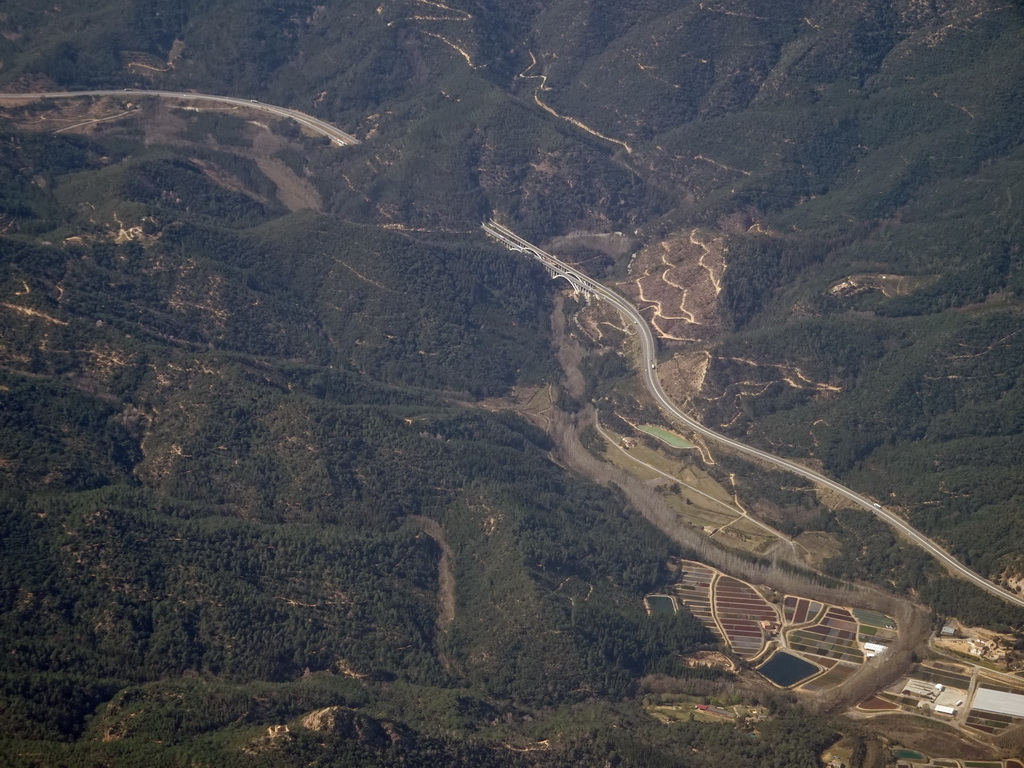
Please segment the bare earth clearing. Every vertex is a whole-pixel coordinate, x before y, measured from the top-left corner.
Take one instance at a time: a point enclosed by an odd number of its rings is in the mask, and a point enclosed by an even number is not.
[[[136,94],[126,94],[124,98],[109,97],[55,100],[44,102],[43,106],[21,111],[14,110],[19,104],[8,100],[1,106],[21,129],[33,131],[72,132],[85,136],[109,130],[112,126],[131,123],[133,129],[141,131],[144,143],[151,146],[164,144],[181,147],[195,145],[184,136],[188,127],[187,112],[217,112],[247,120],[248,146],[220,145],[211,136],[204,142],[206,146],[252,159],[263,173],[276,185],[278,201],[289,210],[313,209],[320,210],[322,203],[318,192],[304,173],[301,177],[275,154],[289,147],[301,149],[302,145],[272,132],[266,122],[267,114],[239,106],[204,102],[199,106],[184,101],[178,106],[168,99],[145,98]],[[221,170],[216,171],[203,167],[211,179],[225,187],[246,193],[243,186]]]

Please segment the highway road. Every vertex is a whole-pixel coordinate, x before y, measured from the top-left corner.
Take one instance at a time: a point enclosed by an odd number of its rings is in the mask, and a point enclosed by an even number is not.
[[[520,237],[510,230],[494,222],[487,222],[483,226],[488,235],[514,250],[528,254],[547,266],[551,266],[572,276],[596,295],[610,303],[635,329],[641,341],[643,377],[648,390],[665,413],[680,423],[708,439],[733,450],[804,478],[843,497],[854,504],[874,514],[888,524],[907,540],[929,553],[949,571],[970,581],[991,595],[1023,608],[1024,599],[981,576],[962,563],[933,541],[918,531],[898,515],[863,495],[805,466],[748,445],[708,428],[681,410],[666,394],[657,375],[657,348],[655,339],[648,325],[635,306],[617,293]]]
[[[316,133],[328,137],[336,146],[350,146],[360,143],[355,137],[322,120],[295,110],[264,103],[256,100],[207,94],[153,90],[121,89],[60,92],[4,93],[0,94],[0,102],[33,101],[43,99],[61,99],[87,97],[104,97],[115,96],[124,98],[139,97],[153,97],[234,105],[291,119]]]
[[[487,222],[482,226],[489,235],[513,250],[529,254],[542,263],[568,276],[614,306],[635,329],[641,341],[643,376],[646,386],[661,408],[675,420],[712,441],[804,478],[841,495],[854,504],[876,515],[907,539],[930,554],[950,571],[970,581],[992,595],[1023,608],[1024,599],[977,574],[897,515],[865,496],[817,472],[792,461],[745,444],[708,428],[685,413],[667,396],[657,376],[657,346],[651,330],[635,306],[615,292],[495,222]],[[358,144],[358,139],[326,122],[298,111],[249,99],[197,93],[154,90],[120,89],[60,92],[0,93],[0,103],[31,100],[116,96],[129,99],[131,95],[234,105],[291,119],[341,146]]]

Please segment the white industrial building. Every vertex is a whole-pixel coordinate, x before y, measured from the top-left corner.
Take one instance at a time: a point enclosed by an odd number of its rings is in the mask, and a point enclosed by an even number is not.
[[[877,655],[882,655],[888,650],[888,646],[876,643],[867,642],[864,643],[865,655],[868,658],[872,658]]]
[[[999,714],[1017,718],[1024,718],[1024,695],[984,688],[979,688],[972,703],[972,709],[984,712]]]

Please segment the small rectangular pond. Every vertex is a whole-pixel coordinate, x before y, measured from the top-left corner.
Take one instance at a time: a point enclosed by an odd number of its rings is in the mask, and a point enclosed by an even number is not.
[[[658,439],[673,447],[687,449],[694,447],[692,442],[675,433],[662,428],[650,425],[636,425],[637,429]]]
[[[649,595],[645,598],[645,602],[651,614],[660,614],[671,615],[676,613],[675,602],[671,596],[663,595]]]

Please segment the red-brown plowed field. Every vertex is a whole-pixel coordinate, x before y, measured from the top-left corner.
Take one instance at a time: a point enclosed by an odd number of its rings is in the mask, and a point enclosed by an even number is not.
[[[899,706],[891,702],[886,701],[875,696],[872,696],[859,704],[857,708],[867,711],[886,711],[899,709]]]
[[[747,584],[728,576],[721,576],[715,584],[714,593],[714,602],[715,614],[726,635],[726,639],[738,654],[749,657],[754,656],[762,650],[764,643],[764,635],[760,625],[761,621],[777,623],[777,615],[769,603]]]
[[[795,596],[787,596],[784,601],[784,613],[786,622],[792,624],[799,624],[815,619],[820,611],[822,607],[821,603],[804,598]]]
[[[826,614],[826,618],[832,626],[838,627],[841,623],[845,623],[851,631],[856,632],[858,623],[851,613],[846,609],[830,606]]]
[[[863,663],[864,658],[857,642],[858,623],[847,609],[829,606],[818,623],[812,626],[790,631],[787,635],[791,648],[800,653],[822,658],[838,659],[855,663]]]
[[[693,615],[704,623],[707,628],[717,637],[721,640],[721,635],[714,621],[711,606],[711,592],[710,587],[716,572],[698,563],[690,561],[682,561],[680,577],[673,589],[678,600],[682,602]]]

